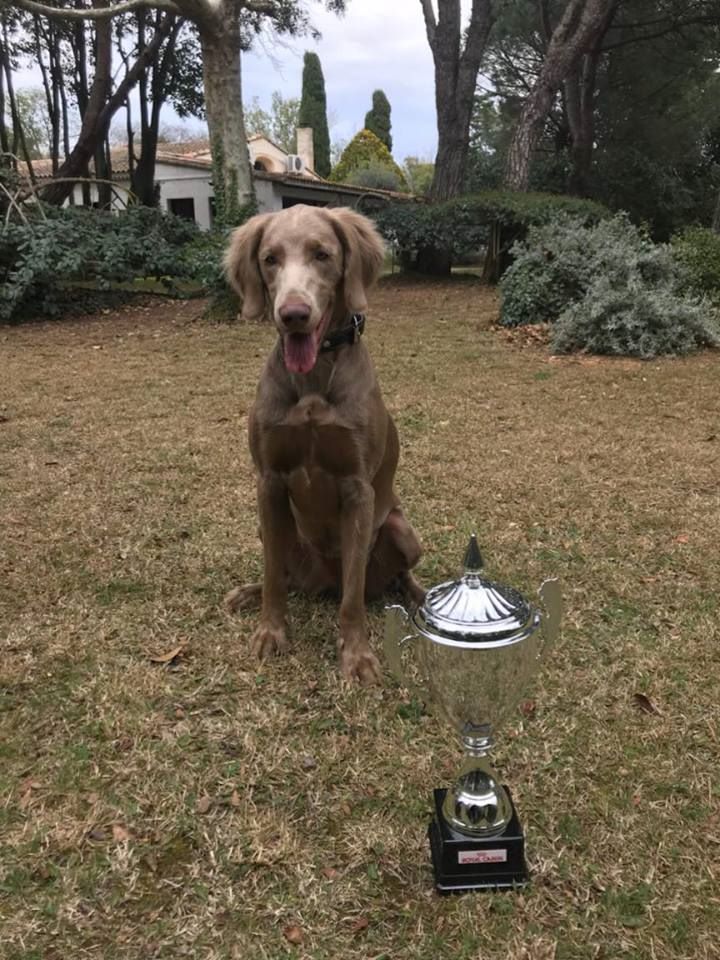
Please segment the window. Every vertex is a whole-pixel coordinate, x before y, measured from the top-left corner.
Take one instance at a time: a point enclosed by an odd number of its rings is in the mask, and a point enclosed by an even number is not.
[[[168,208],[171,213],[181,218],[195,221],[195,210],[193,198],[172,198],[168,200]]]

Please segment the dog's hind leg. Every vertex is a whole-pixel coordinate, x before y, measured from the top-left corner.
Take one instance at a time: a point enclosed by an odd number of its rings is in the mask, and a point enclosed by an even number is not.
[[[390,589],[398,585],[408,600],[414,603],[421,603],[424,598],[424,591],[410,571],[417,563],[421,555],[421,547],[417,536],[405,517],[400,507],[395,507],[389,514],[379,531],[368,561],[366,580],[366,595],[368,599],[377,599]]]
[[[236,587],[227,593],[224,599],[224,607],[231,613],[237,613],[244,610],[257,609],[261,606],[262,598],[262,583],[254,583]]]

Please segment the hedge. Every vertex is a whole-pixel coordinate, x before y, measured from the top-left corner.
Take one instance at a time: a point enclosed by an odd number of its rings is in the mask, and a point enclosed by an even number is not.
[[[545,223],[561,215],[569,215],[584,223],[591,224],[612,215],[608,209],[593,201],[561,195],[504,191],[487,191],[437,203],[397,201],[389,204],[375,215],[378,227],[385,238],[398,248],[403,266],[410,268],[416,267],[419,252],[431,248],[449,251],[455,260],[487,244],[486,278],[494,281],[509,263],[509,251],[513,244],[524,237],[530,226]]]

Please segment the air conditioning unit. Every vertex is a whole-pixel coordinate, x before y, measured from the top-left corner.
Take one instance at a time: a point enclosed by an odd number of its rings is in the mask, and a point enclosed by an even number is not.
[[[288,154],[286,160],[288,172],[295,173],[302,173],[304,169],[304,164],[302,158],[298,155],[292,154]]]

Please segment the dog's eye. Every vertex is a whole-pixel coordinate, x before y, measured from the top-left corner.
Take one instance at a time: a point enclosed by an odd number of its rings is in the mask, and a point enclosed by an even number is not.
[[[265,264],[268,266],[272,266],[276,265],[278,261],[276,256],[272,254],[267,254],[263,259]]]
[[[319,261],[325,261],[329,259],[330,255],[329,253],[321,249],[320,249],[315,252],[315,259]]]

